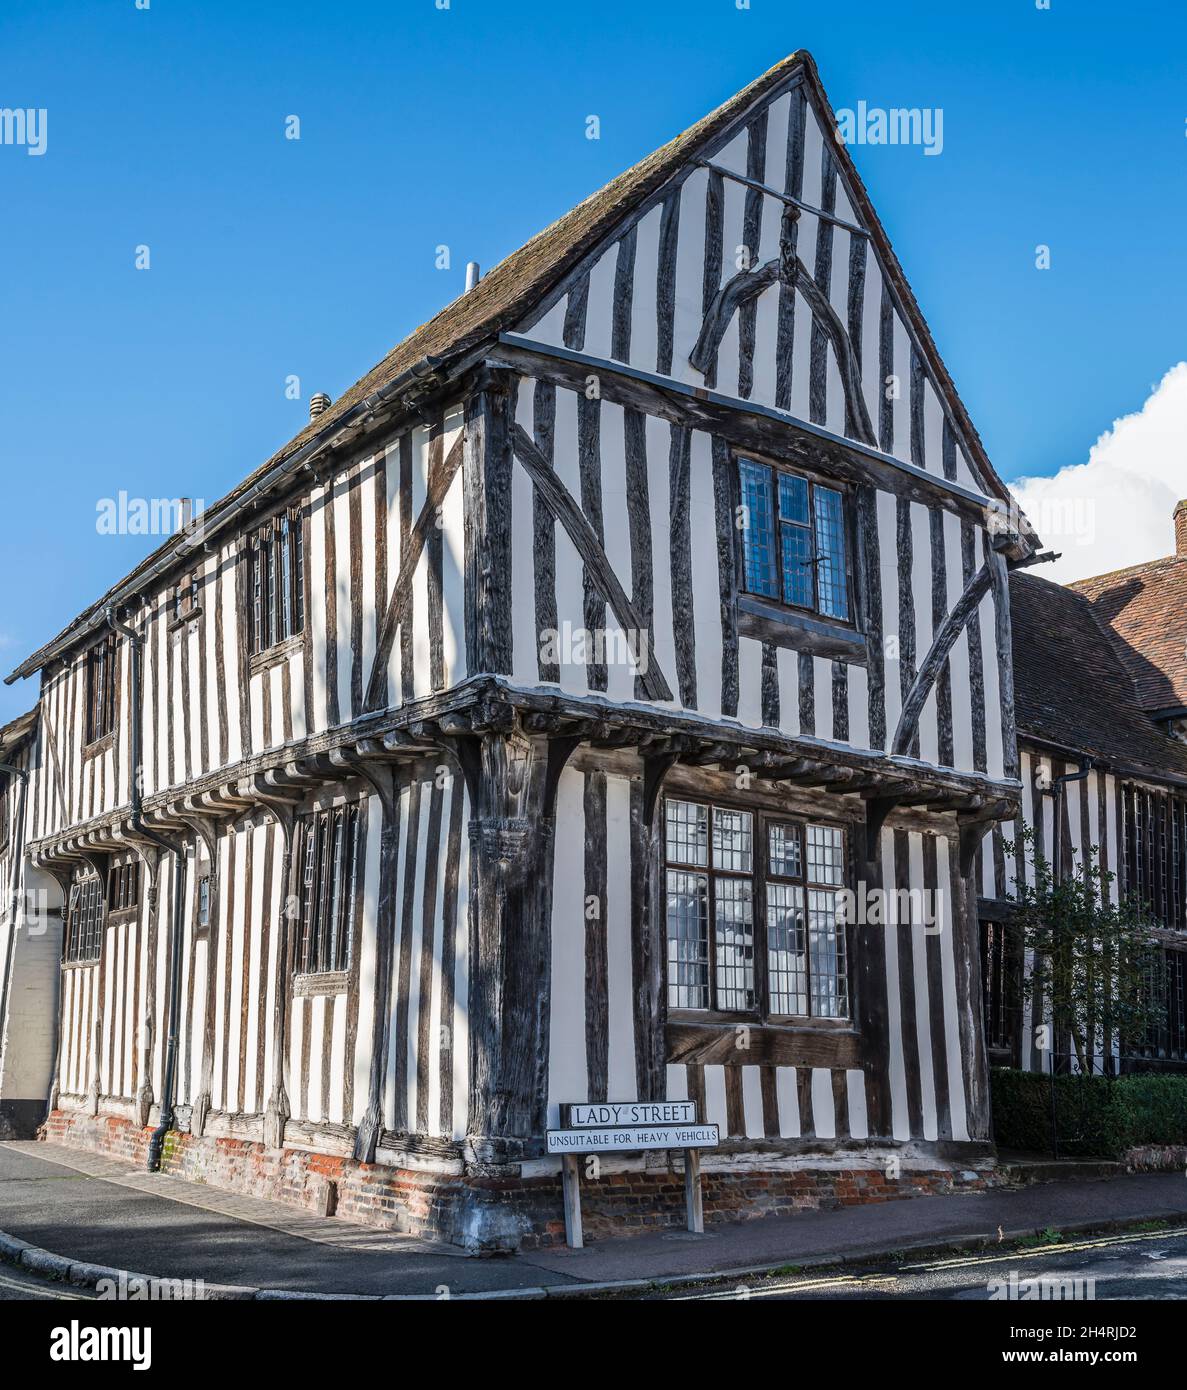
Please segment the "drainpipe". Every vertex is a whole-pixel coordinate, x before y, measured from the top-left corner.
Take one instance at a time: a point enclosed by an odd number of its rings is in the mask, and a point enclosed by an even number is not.
[[[116,618],[114,608],[109,606],[106,612],[106,622],[111,629],[130,641],[130,717],[131,735],[130,790],[132,830],[172,854],[174,862],[173,905],[170,933],[169,991],[167,1005],[165,1065],[158,1125],[150,1137],[146,1167],[149,1172],[159,1172],[165,1135],[173,1127],[181,980],[181,927],[184,903],[185,845],[143,825],[140,779],[142,734],[141,724],[142,716],[140,693],[142,650],[142,634]]]
[[[1053,779],[1051,790],[1054,805],[1053,820],[1053,862],[1054,875],[1057,880],[1061,875],[1062,863],[1062,824],[1063,790],[1066,784],[1086,779],[1095,762],[1089,758],[1082,758],[1080,769],[1076,772],[1063,774]]]

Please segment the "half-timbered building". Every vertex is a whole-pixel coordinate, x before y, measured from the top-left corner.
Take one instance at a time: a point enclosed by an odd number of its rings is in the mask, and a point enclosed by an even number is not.
[[[1187,743],[1181,734],[1187,696],[1187,501],[1174,508],[1175,554],[1063,587],[1030,574],[1015,574],[1011,586],[1022,804],[1015,825],[995,826],[978,855],[988,1050],[992,1062],[1038,1070],[1091,1068],[1106,1075],[1138,1070],[1187,1070]],[[1152,983],[1165,1003],[1160,1024],[1142,1038],[1125,1038],[1099,1027],[1087,1060],[1070,1055],[1066,1041],[1053,1034],[1043,998],[1018,987],[1027,963],[1011,920],[1017,883],[1035,883],[1035,855],[1043,857],[1057,878],[1083,872],[1089,862],[1106,871],[1113,900],[1126,893],[1145,903],[1165,970],[1153,971]],[[1033,848],[1024,841],[1024,827],[1033,831]]]
[[[228,496],[169,541],[13,673],[41,680],[29,760],[24,863],[61,893],[60,1013],[48,1132],[196,1176],[487,1249],[556,1237],[560,1166],[543,1141],[566,1101],[692,1099],[723,1140],[704,1162],[709,1216],[977,1182],[991,1155],[974,856],[988,829],[1020,812],[1008,572],[1033,558],[844,145],[810,57],[796,54],[538,235],[405,341]],[[605,1159],[585,1198],[596,1218],[683,1219],[668,1153]]]

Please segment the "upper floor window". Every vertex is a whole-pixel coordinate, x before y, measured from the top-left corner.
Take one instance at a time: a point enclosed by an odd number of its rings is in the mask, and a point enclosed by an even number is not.
[[[211,878],[210,874],[203,874],[197,881],[196,916],[196,924],[199,930],[210,927],[211,917]]]
[[[273,518],[253,532],[249,538],[249,581],[251,652],[257,654],[300,633],[304,627],[304,560],[301,512],[299,507],[293,507]]]
[[[829,825],[756,816],[748,811],[669,798],[665,806],[668,963],[668,1001],[671,1008],[788,1017],[847,1018],[849,1010],[846,935],[837,897],[844,883],[844,832]]]
[[[345,971],[349,964],[355,913],[355,895],[359,834],[359,805],[346,805],[301,818],[297,862],[301,867],[300,930],[296,964],[297,974],[320,974]]]
[[[746,592],[847,623],[851,612],[844,500],[843,493],[798,474],[743,458],[739,462],[743,523],[743,582]]]
[[[139,891],[140,881],[138,861],[134,860],[127,863],[112,867],[108,873],[107,898],[107,908],[110,913],[133,913],[139,906]]]
[[[1163,948],[1152,957],[1147,974],[1147,987],[1159,1007],[1160,1020],[1147,1029],[1146,1036],[1138,1041],[1135,1050],[1139,1056],[1176,1061],[1187,1061],[1187,952]]]
[[[92,874],[72,886],[68,907],[65,952],[65,961],[73,963],[95,962],[100,958],[103,926],[103,894],[99,876]]]
[[[1123,891],[1137,897],[1156,920],[1172,930],[1187,930],[1187,798],[1128,785],[1122,788],[1121,865],[1121,884]]]
[[[196,571],[186,575],[173,589],[173,622],[180,623],[187,621],[199,613],[199,586],[198,575]]]
[[[115,634],[108,634],[88,650],[86,658],[86,709],[85,732],[88,745],[112,733],[115,725],[116,690],[116,660],[117,646]]]

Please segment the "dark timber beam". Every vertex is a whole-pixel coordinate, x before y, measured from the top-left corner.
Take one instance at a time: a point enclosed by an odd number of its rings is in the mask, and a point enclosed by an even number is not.
[[[941,672],[945,661],[960,634],[979,608],[982,599],[990,590],[993,580],[990,564],[985,563],[969,580],[963,592],[941,625],[904,701],[892,743],[892,754],[901,756],[906,754],[918,729],[919,721],[925,702]]]
[[[551,922],[555,801],[561,773],[578,740],[527,734],[517,727],[487,730],[457,743],[470,745],[468,779],[472,786],[469,1003],[471,1047],[471,1082],[466,1146],[468,1155],[478,1163],[517,1162],[537,1155],[546,1120],[549,1038],[548,1001],[551,973]]]
[[[602,596],[611,607],[619,624],[626,633],[638,636],[646,633],[646,627],[618,579],[601,543],[582,510],[522,427],[514,423],[510,431],[515,456],[527,471],[536,489],[555,518],[563,527],[576,548]],[[648,655],[647,670],[639,675],[645,697],[657,702],[670,702],[673,698],[671,690],[651,651]]]
[[[876,441],[865,400],[856,360],[847,330],[832,307],[831,302],[800,258],[787,250],[786,232],[783,238],[785,248],[780,257],[734,276],[717,292],[706,313],[701,332],[688,360],[695,369],[703,374],[714,360],[729,323],[739,308],[755,299],[766,289],[781,280],[791,288],[798,289],[811,308],[815,322],[832,342],[848,410],[862,443],[873,447]],[[784,219],[784,227],[799,214],[791,209]]]
[[[982,527],[993,503],[986,494],[901,459],[861,440],[844,436],[778,408],[670,378],[619,362],[510,333],[500,333],[498,344],[486,353],[489,366],[535,376],[582,394],[590,376],[596,375],[602,399],[642,411],[681,426],[717,435],[735,448],[753,450],[809,468],[826,471],[847,482],[870,484],[926,506],[937,505]],[[1013,534],[1007,538],[1012,559],[1030,554],[1030,543]]]
[[[411,600],[413,579],[428,538],[438,524],[439,509],[461,465],[463,456],[463,437],[459,436],[438,467],[430,467],[425,502],[402,547],[397,576],[381,622],[364,704],[364,711],[376,710],[383,704],[384,678],[397,631],[407,619],[408,606]]]

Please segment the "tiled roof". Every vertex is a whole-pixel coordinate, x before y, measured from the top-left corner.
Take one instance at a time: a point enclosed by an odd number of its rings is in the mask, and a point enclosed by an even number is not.
[[[1083,593],[1019,571],[1010,580],[1016,713],[1020,735],[1078,750],[1111,766],[1164,775],[1187,776],[1187,745],[1166,735],[1135,702],[1133,681],[1118,652],[1116,641]]]
[[[1170,556],[1075,583],[1071,587],[1091,601],[1095,613],[1109,631],[1119,658],[1132,678],[1139,707],[1150,711],[1187,706],[1187,556]]]
[[[333,426],[377,392],[390,387],[426,359],[439,364],[460,357],[487,339],[512,327],[593,247],[610,232],[629,209],[661,188],[681,167],[752,105],[798,70],[802,70],[830,120],[831,112],[811,55],[801,49],[780,61],[724,104],[604,186],[491,269],[472,290],[458,297],[397,345],[384,358],[209,511],[236,503],[266,474],[318,438],[333,435]],[[859,219],[868,226],[941,385],[947,393],[987,491],[1006,500],[1010,495],[985,454],[983,444],[957,392],[846,147],[838,143],[837,154],[852,188]],[[39,669],[54,651],[165,557],[176,538],[171,538],[6,679],[10,681]]]

